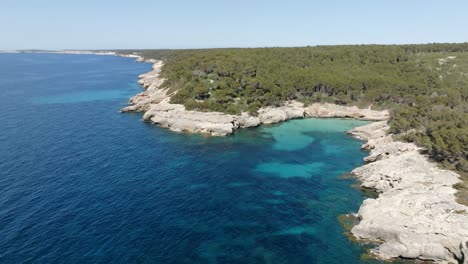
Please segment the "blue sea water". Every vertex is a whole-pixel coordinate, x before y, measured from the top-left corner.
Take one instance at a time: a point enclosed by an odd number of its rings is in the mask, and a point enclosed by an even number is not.
[[[360,165],[366,153],[360,150],[361,143],[345,134],[346,130],[365,123],[357,120],[320,119],[293,120],[277,125],[241,130],[228,137],[218,138],[176,133],[142,122],[140,114],[122,114],[118,113],[132,95],[142,90],[137,84],[137,76],[151,68],[149,64],[135,63],[132,59],[106,56],[42,54],[0,54],[0,263],[361,263],[362,247],[349,241],[337,220],[338,215],[356,211],[364,198],[361,193],[351,187],[352,180],[339,179],[341,175]]]

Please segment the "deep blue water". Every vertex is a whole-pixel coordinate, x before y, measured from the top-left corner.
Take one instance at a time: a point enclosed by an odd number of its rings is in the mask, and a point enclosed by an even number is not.
[[[346,135],[345,131],[364,122],[349,120],[296,120],[273,126],[242,130],[229,137],[214,138],[176,133],[142,122],[140,114],[122,114],[118,113],[132,95],[142,90],[137,84],[137,75],[150,70],[152,65],[137,63],[130,59],[106,56],[35,54],[0,54],[0,263],[301,263],[360,263],[361,247],[348,241],[336,219],[339,214],[357,211],[363,198],[361,193],[351,187],[352,181],[340,179],[340,175],[361,164],[366,153],[360,150],[360,142]]]

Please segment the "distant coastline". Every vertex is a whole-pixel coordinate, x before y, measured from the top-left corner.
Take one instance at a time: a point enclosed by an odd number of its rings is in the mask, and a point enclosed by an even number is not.
[[[31,53],[54,54],[59,54],[82,55],[88,55],[111,56],[116,56],[120,57],[133,58],[138,62],[144,62],[145,60],[144,58],[138,55],[134,54],[122,54],[117,52],[111,51],[100,51],[78,50],[56,50],[58,51],[52,50],[0,50],[0,53],[14,53],[12,54],[24,53],[28,54]],[[153,62],[150,59],[149,63]]]

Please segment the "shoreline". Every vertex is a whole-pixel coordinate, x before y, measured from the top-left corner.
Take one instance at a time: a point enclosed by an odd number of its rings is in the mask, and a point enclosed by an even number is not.
[[[171,94],[166,94],[167,90],[158,88],[165,82],[159,76],[163,65],[162,61],[147,61],[140,57],[142,61],[154,63],[152,71],[139,75],[139,82],[145,90],[129,99],[129,104],[121,112],[144,112],[143,119],[174,131],[201,133],[218,136],[229,135],[237,129],[281,122],[291,119],[312,117],[321,118],[350,118],[373,121],[378,121],[349,130],[349,134],[366,142],[361,148],[371,151],[364,161],[367,163],[353,170],[352,174],[362,182],[360,187],[374,190],[379,193],[378,198],[365,198],[357,214],[359,221],[351,230],[351,234],[360,242],[371,241],[380,244],[372,250],[373,255],[385,260],[390,260],[398,258],[428,260],[440,263],[468,263],[468,207],[457,203],[453,185],[461,181],[457,173],[440,169],[419,151],[422,150],[412,143],[394,141],[391,135],[387,135],[389,112],[323,103],[317,103],[307,106],[295,101],[287,102],[282,106],[261,108],[256,117],[245,113],[237,116],[214,112],[187,111],[184,106],[169,103]]]
[[[359,222],[351,230],[351,234],[359,241],[370,241],[380,244],[370,252],[375,256],[387,260],[398,258],[428,260],[438,263],[468,263],[468,206],[457,203],[453,185],[462,181],[457,173],[439,168],[424,155],[419,152],[423,150],[412,143],[401,142],[393,140],[392,135],[386,134],[389,127],[386,121],[381,121],[358,127],[347,132],[351,135],[365,141],[361,148],[371,151],[365,159],[366,164],[355,169],[351,172],[361,183],[361,188],[374,190],[378,193],[378,197],[365,199],[362,204],[357,215]]]
[[[87,55],[110,56],[115,56],[129,58],[134,58],[137,62],[141,62],[154,63],[155,60],[150,60],[152,59],[147,60],[141,56],[136,54],[122,54],[117,52],[111,51],[99,51],[77,50],[49,50],[51,51],[43,50],[36,51],[32,50],[9,50],[5,51],[0,51],[0,54],[36,54],[34,53],[41,54],[57,54],[80,55]]]
[[[159,88],[165,81],[159,76],[163,65],[163,61],[154,61],[152,71],[140,75],[138,83],[142,85],[145,90],[132,97],[129,101],[129,106],[122,109],[122,112],[143,112],[143,119],[147,121],[169,129],[173,131],[181,132],[202,133],[214,136],[225,136],[231,134],[236,130],[241,128],[254,127],[264,124],[272,124],[282,122],[291,119],[312,117],[321,118],[349,118],[373,121],[387,120],[389,116],[388,111],[377,111],[369,109],[360,109],[356,107],[343,106],[326,103],[315,103],[306,106],[302,103],[295,101],[289,101],[278,107],[266,107],[259,109],[257,115],[253,115],[244,112],[237,115],[228,114],[217,112],[204,112],[191,110],[187,110],[183,105],[170,103],[170,99],[173,94],[168,94],[168,90]]]

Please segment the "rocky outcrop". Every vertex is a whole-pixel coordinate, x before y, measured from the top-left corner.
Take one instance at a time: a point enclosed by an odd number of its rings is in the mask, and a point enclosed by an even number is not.
[[[170,129],[174,131],[182,131],[202,133],[214,135],[218,136],[230,134],[234,131],[235,123],[235,116],[218,113],[207,112],[187,111],[183,105],[169,103],[168,98],[158,103],[151,104],[148,111],[143,115],[144,120],[153,122],[154,123]]]
[[[169,98],[169,96],[166,89],[160,89],[160,87],[164,81],[160,76],[161,69],[163,65],[161,61],[148,60],[145,62],[153,63],[153,67],[152,71],[140,75],[138,83],[144,87],[145,91],[138,94],[132,97],[129,101],[129,106],[125,107],[121,112],[145,112],[149,110],[151,105],[156,104],[161,102],[165,99]]]
[[[387,110],[381,111],[377,111],[369,109],[361,109],[355,106],[342,106],[334,104],[324,103],[315,103],[305,108],[306,116],[310,117],[329,118],[345,118],[362,119],[374,121],[385,120],[389,118],[389,114]]]
[[[354,129],[348,132],[368,142],[362,147],[371,151],[366,159],[369,163],[352,171],[362,182],[362,187],[373,189],[380,193],[377,199],[366,199],[363,203],[358,214],[360,221],[351,231],[356,238],[382,242],[379,246],[372,251],[377,255],[386,259],[401,257],[426,260],[432,260],[442,263],[468,263],[468,207],[457,203],[454,195],[456,190],[451,186],[461,180],[455,172],[440,169],[420,153],[420,149],[413,144],[394,141],[391,135],[387,135],[388,126],[385,120]]]
[[[146,90],[146,92],[151,93],[156,91],[161,86],[164,81],[164,79],[160,77],[161,69],[163,65],[162,61],[148,60],[145,62],[152,63],[153,63],[152,69],[150,72],[146,73],[140,75],[138,83],[143,86]]]
[[[131,98],[128,106],[121,110],[127,112],[133,111],[140,112],[144,112],[144,120],[151,122],[170,129],[174,131],[181,131],[203,133],[219,136],[223,136],[233,133],[236,129],[257,126],[263,124],[271,124],[297,118],[312,117],[331,117],[354,118],[372,120],[382,120],[388,117],[388,111],[376,111],[368,109],[360,109],[356,107],[336,106],[338,105],[316,103],[305,107],[302,103],[294,101],[285,102],[282,106],[260,108],[256,115],[251,115],[247,113],[243,113],[239,115],[232,115],[215,112],[204,112],[187,110],[183,105],[171,104],[168,90],[160,88],[164,81],[160,76],[161,69],[163,65],[161,61],[149,61],[153,63],[153,70],[140,76],[139,82],[146,90]]]

